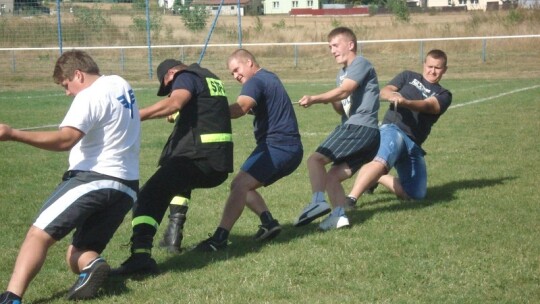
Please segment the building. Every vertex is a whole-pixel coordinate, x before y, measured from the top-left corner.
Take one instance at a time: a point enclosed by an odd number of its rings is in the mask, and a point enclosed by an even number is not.
[[[319,0],[264,0],[264,15],[277,14],[289,14],[292,9],[317,9],[320,7]]]
[[[262,7],[261,0],[223,0],[223,4],[221,10],[220,15],[238,15],[238,8],[240,5],[240,16],[249,15],[257,15],[262,14]],[[221,0],[192,0],[194,1],[190,4],[195,6],[199,5],[206,6],[207,10],[211,11],[211,15],[216,15],[220,5]]]

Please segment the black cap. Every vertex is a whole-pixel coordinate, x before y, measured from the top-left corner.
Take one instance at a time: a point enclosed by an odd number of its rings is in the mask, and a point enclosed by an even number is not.
[[[160,96],[165,96],[169,95],[171,88],[172,83],[168,83],[170,84],[166,86],[164,84],[164,78],[168,71],[172,68],[179,65],[183,64],[181,61],[173,59],[167,59],[162,62],[161,62],[157,68],[157,75],[158,79],[160,82],[160,86],[157,95]]]

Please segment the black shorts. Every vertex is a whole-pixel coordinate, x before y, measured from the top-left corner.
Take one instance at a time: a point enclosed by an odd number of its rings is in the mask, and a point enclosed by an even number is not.
[[[137,197],[138,187],[138,181],[128,181],[90,171],[69,171],[64,174],[63,180],[44,204],[33,225],[43,230],[57,240],[62,239],[75,228],[72,244],[80,250],[91,250],[101,253],[105,248],[127,213],[132,207]]]
[[[343,163],[347,164],[354,174],[362,165],[373,160],[377,153],[380,142],[380,134],[377,128],[347,124],[343,124],[336,127],[315,151],[330,159],[335,166]]]

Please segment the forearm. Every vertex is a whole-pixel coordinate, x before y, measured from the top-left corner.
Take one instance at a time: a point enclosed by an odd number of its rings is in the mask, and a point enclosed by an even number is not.
[[[229,106],[230,114],[230,118],[233,119],[235,119],[244,116],[246,113],[238,103],[234,103],[236,104],[232,104]]]
[[[68,151],[74,146],[77,141],[75,141],[70,137],[58,131],[46,132],[47,131],[39,132],[34,132],[24,131],[13,129],[11,133],[11,137],[10,140],[26,144],[42,149],[52,151]]]
[[[140,117],[141,121],[149,119],[152,119],[166,117],[177,112],[178,112],[179,108],[167,102],[161,101],[145,108],[139,110]]]

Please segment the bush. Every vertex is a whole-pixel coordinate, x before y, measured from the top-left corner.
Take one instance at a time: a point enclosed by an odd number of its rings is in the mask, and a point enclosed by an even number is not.
[[[200,6],[186,7],[184,6],[179,8],[179,13],[182,20],[187,29],[191,31],[199,31],[205,28],[207,24],[207,20],[210,14],[205,8],[204,6]]]

